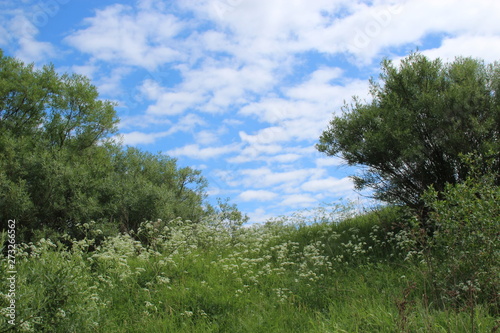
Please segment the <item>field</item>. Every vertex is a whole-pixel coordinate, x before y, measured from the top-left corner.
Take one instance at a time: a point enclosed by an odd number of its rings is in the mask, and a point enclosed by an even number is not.
[[[183,220],[144,222],[136,233],[104,237],[99,225],[94,222],[78,226],[86,238],[76,241],[67,235],[56,240],[42,239],[34,244],[18,244],[16,254],[16,326],[10,325],[7,308],[9,304],[7,273],[2,274],[1,306],[4,310],[0,331],[41,332],[339,332],[497,332],[500,323],[487,303],[474,301],[478,297],[465,297],[475,291],[469,287],[462,303],[442,303],[435,297],[429,262],[416,237],[406,228],[401,228],[409,219],[398,208],[385,208],[358,215],[336,207],[336,217],[317,216],[315,223],[301,216],[279,218],[264,225],[245,227],[232,226],[222,219],[195,224]],[[7,266],[5,255],[2,259],[2,268]]]

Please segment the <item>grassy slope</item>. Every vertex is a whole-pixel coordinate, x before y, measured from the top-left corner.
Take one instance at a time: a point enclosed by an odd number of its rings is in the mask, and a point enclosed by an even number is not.
[[[40,332],[344,332],[471,332],[472,324],[476,332],[491,332],[496,321],[479,306],[475,308],[473,325],[470,313],[435,308],[426,304],[424,278],[415,265],[403,260],[406,253],[399,248],[405,239],[386,236],[398,231],[391,228],[400,216],[390,209],[349,219],[339,224],[289,225],[277,223],[256,229],[242,229],[233,235],[212,227],[202,229],[185,224],[167,230],[146,225],[144,234],[150,244],[149,249],[125,236],[111,238],[94,252],[87,251],[92,241],[83,240],[69,252],[58,248],[49,241],[42,241],[19,252],[18,274],[17,330]],[[7,323],[1,323],[0,330],[11,328]],[[1,306],[8,304],[3,296]]]

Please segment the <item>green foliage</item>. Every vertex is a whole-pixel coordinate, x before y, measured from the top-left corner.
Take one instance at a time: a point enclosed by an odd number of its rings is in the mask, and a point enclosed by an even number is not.
[[[426,202],[432,209],[431,220],[435,223],[437,230],[428,245],[432,254],[427,260],[428,273],[432,280],[439,301],[457,308],[473,308],[478,304],[486,304],[494,314],[500,314],[500,301],[498,297],[500,290],[500,187],[494,184],[494,175],[490,174],[486,176],[469,178],[463,183],[447,186],[441,196],[433,189],[428,190],[425,195]]]
[[[198,223],[182,220],[142,222],[134,235],[125,234],[103,236],[98,223],[81,224],[76,227],[85,237],[79,240],[67,235],[62,238],[71,240],[71,248],[44,239],[35,243],[19,244],[17,255],[17,304],[16,330],[22,332],[338,332],[469,332],[469,316],[465,313],[429,308],[422,300],[426,299],[421,276],[405,259],[403,250],[407,244],[406,234],[390,226],[403,222],[404,215],[399,208],[387,208],[358,216],[339,210],[350,218],[346,221],[336,220],[330,223],[320,217],[331,213],[321,209],[312,224],[298,218],[302,213],[258,226],[236,228],[235,223],[218,223],[227,219],[232,206],[224,206],[216,210],[217,223],[204,219]],[[477,304],[475,314],[475,327],[489,332],[495,325],[495,318],[487,313],[482,305]],[[3,284],[0,296],[0,308],[4,308],[9,300]],[[0,318],[0,331],[12,327]],[[2,269],[7,258],[0,256]],[[398,256],[391,256],[399,251],[403,252]]]
[[[155,155],[132,148],[129,148],[121,152],[116,153],[113,157],[113,164],[115,171],[108,189],[108,196],[112,197],[111,201],[115,206],[113,218],[117,220],[128,230],[136,230],[140,223],[145,220],[161,219],[167,221],[177,217],[198,222],[204,213],[202,207],[205,194],[206,180],[202,177],[200,171],[194,170],[188,167],[178,168],[175,159],[159,154]]]
[[[422,194],[431,185],[438,191],[443,191],[446,183],[455,184],[465,180],[470,171],[460,158],[460,154],[475,152],[485,156],[492,150],[496,169],[500,168],[500,143],[498,134],[500,127],[500,64],[485,65],[482,61],[469,58],[458,58],[452,63],[444,64],[438,59],[432,61],[417,52],[403,59],[398,69],[389,60],[383,61],[380,82],[371,81],[371,94],[374,100],[365,104],[355,97],[353,103],[344,106],[342,115],[335,116],[321,136],[317,148],[328,155],[338,155],[350,165],[360,165],[364,167],[363,173],[354,177],[357,188],[374,188],[376,198],[389,202],[402,203],[414,208],[423,208]]]
[[[87,223],[93,220],[111,224],[103,228],[109,230],[136,230],[142,221],[160,219],[167,221],[179,217],[197,222],[206,214],[203,208],[206,181],[196,169],[178,167],[175,159],[159,154],[151,154],[131,148],[125,149],[112,140],[111,135],[116,132],[117,118],[113,103],[100,100],[97,90],[86,77],[78,75],[58,74],[52,65],[37,69],[0,53],[0,220],[15,219],[19,222],[19,240],[29,241],[49,236],[54,239],[65,231],[75,237],[82,237],[76,227],[80,223]]]
[[[428,216],[435,229],[431,238],[405,207],[385,207],[359,215],[350,206],[334,205],[276,218],[263,225],[245,226],[248,218],[226,200],[220,200],[217,207],[202,208],[206,183],[199,171],[177,167],[175,159],[120,146],[108,139],[117,121],[111,103],[99,101],[96,90],[84,76],[58,75],[50,65],[38,71],[0,53],[0,220],[16,218],[16,326],[6,323],[9,285],[6,274],[9,261],[5,254],[6,232],[2,229],[0,263],[0,331],[30,332],[453,332],[496,331],[499,326],[499,265],[498,109],[499,67],[464,58],[446,66],[419,55],[409,56],[398,71],[387,61],[384,66],[384,86],[372,84],[375,101],[369,105],[356,104],[344,117],[332,120],[336,132],[325,132],[320,147],[330,154],[342,152],[350,164],[379,159],[357,185],[376,187],[379,197],[416,206],[423,202],[433,212]],[[455,156],[469,149],[481,157],[474,163]],[[346,142],[334,136],[341,132]]]
[[[45,66],[39,70],[34,69],[33,64],[25,65],[21,62],[0,54],[0,115],[1,119],[0,128],[2,132],[6,132],[15,137],[25,137],[30,136],[34,141],[45,140],[50,146],[61,148],[66,146],[78,151],[94,145],[100,140],[116,131],[117,118],[114,109],[114,104],[108,101],[99,100],[96,87],[91,84],[88,78],[80,75],[57,74],[53,66]]]

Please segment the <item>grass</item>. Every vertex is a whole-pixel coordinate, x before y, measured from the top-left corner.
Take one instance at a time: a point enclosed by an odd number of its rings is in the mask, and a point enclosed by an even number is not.
[[[110,237],[93,251],[92,235],[67,249],[48,240],[42,240],[35,244],[19,244],[17,255],[16,326],[0,321],[0,331],[39,332],[320,332],[470,332],[495,332],[500,322],[481,305],[475,306],[472,313],[451,308],[437,308],[429,304],[423,276],[418,264],[403,260],[407,254],[401,245],[408,241],[393,227],[403,217],[393,208],[355,217],[350,217],[339,223],[320,222],[311,225],[281,222],[253,228],[240,228],[236,234],[208,225],[193,225],[188,222],[144,224],[150,231],[146,246],[125,235]],[[9,299],[5,292],[1,295],[1,307],[5,308]],[[2,278],[2,293],[6,288],[6,278]]]

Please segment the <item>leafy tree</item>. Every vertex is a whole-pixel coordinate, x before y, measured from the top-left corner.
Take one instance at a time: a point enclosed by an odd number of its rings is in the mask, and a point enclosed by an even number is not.
[[[51,228],[60,229],[72,225],[76,221],[94,217],[100,210],[98,196],[100,183],[107,172],[112,171],[105,159],[109,160],[106,139],[116,131],[117,118],[113,103],[99,100],[97,90],[86,77],[78,75],[58,74],[52,65],[36,70],[33,64],[26,65],[16,59],[4,56],[0,49],[0,186],[3,190],[0,194],[0,215],[2,219],[15,218],[24,222],[19,225],[26,234],[30,234],[36,229]],[[107,165],[108,170],[102,170]]]
[[[8,57],[4,57],[0,50],[0,128],[2,132],[8,131],[14,137],[31,135],[34,140],[46,140],[52,145],[59,148],[68,145],[80,150],[90,147],[116,131],[118,119],[112,102],[99,100],[96,87],[91,84],[89,79],[80,75],[59,75],[52,66],[45,66],[39,70],[34,69],[34,64],[27,65],[15,59]]]
[[[137,229],[141,221],[148,220],[160,219],[168,221],[179,216],[196,222],[203,216],[202,206],[205,195],[206,180],[201,176],[201,172],[187,167],[178,169],[175,159],[161,154],[156,155],[133,148],[129,148],[114,156],[115,177],[112,183],[115,190],[116,219],[127,229]]]
[[[497,185],[500,159],[500,67],[498,63],[486,65],[483,61],[469,58],[457,58],[453,63],[444,63],[439,59],[431,60],[419,53],[413,53],[403,60],[398,68],[389,60],[383,61],[380,81],[370,80],[372,102],[362,102],[356,97],[351,104],[345,104],[341,115],[335,116],[321,136],[317,149],[331,156],[338,155],[350,165],[362,165],[362,172],[353,177],[358,189],[369,188],[374,189],[374,197],[392,203],[405,204],[413,208],[425,207],[421,196],[431,184],[437,192],[442,192],[447,184],[456,184],[466,180],[470,169],[461,161],[460,154],[475,153],[494,160],[493,166],[483,165],[483,173],[495,172]]]
[[[110,138],[115,133],[118,119],[112,102],[100,100],[96,87],[84,76],[57,73],[52,65],[39,69],[3,55],[0,49],[0,221],[15,218],[18,222],[20,236],[29,242],[41,229],[50,234],[62,232],[78,233],[77,225],[94,220],[110,225],[126,230],[136,229],[142,221],[160,219],[167,221],[179,217],[196,222],[206,213],[203,208],[206,183],[200,172],[187,167],[179,169],[176,160],[164,155],[147,153],[133,148],[124,149]]]

